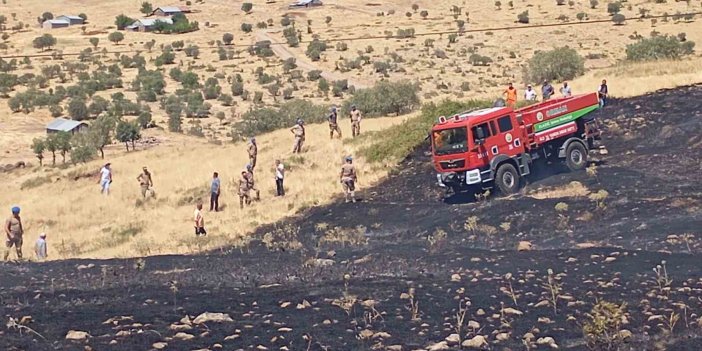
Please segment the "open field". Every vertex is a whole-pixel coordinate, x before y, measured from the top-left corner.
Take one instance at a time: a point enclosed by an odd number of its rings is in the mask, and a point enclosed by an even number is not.
[[[0,207],[22,206],[27,236],[33,238],[45,230],[52,241],[53,259],[73,257],[105,258],[170,253],[190,253],[213,248],[245,244],[249,233],[259,225],[272,223],[305,208],[327,204],[342,193],[338,181],[338,172],[345,156],[351,155],[370,141],[359,143],[328,139],[328,125],[307,125],[307,140],[300,156],[292,154],[292,133],[284,129],[257,138],[259,150],[255,178],[262,200],[243,210],[239,210],[238,183],[240,173],[248,162],[245,143],[211,144],[185,137],[168,140],[165,144],[130,153],[117,153],[104,161],[100,160],[62,170],[47,167],[17,172],[11,177],[3,175],[3,183],[9,189],[0,200]],[[206,241],[196,239],[192,232],[192,214],[196,200],[201,198],[207,210],[209,203],[209,184],[213,171],[219,172],[223,188],[220,200],[223,212],[204,214],[209,234]],[[366,164],[362,159],[356,158],[361,188],[369,186],[386,176],[388,169]],[[111,196],[100,196],[96,173],[106,160],[112,163],[114,178]],[[156,198],[142,201],[137,178],[142,166],[148,166],[153,175]],[[273,168],[275,158],[280,158],[287,167],[286,198],[276,198]],[[380,130],[401,122],[405,116],[364,120],[363,127],[366,132]],[[339,122],[343,131],[350,135],[350,123],[346,120]],[[32,240],[25,240],[25,251],[30,252]]]
[[[699,170],[702,147],[702,86],[698,85],[612,101],[599,115],[606,128],[603,142],[610,154],[596,157],[587,172],[535,175],[520,194],[473,203],[441,203],[429,161],[422,147],[410,155],[381,184],[362,190],[363,202],[352,204],[333,203],[303,211],[298,217],[260,228],[246,247],[196,256],[163,256],[122,260],[70,260],[40,264],[5,264],[0,272],[0,298],[3,318],[21,320],[41,337],[17,326],[0,330],[0,344],[9,350],[97,349],[102,350],[169,349],[243,350],[260,349],[314,350],[588,350],[610,342],[614,350],[699,350],[702,346],[702,250],[702,195]],[[615,317],[602,317],[609,335],[591,332],[593,307],[599,301],[609,302]],[[64,340],[70,329],[90,333],[86,339]],[[205,312],[225,313],[218,322],[200,315]],[[528,241],[532,248],[517,253],[519,241]]]

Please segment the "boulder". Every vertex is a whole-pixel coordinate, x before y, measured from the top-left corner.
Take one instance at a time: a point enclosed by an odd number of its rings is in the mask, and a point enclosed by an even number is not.
[[[439,351],[448,350],[450,349],[446,341],[441,341],[443,342],[436,343],[429,346],[427,348],[428,351]]]
[[[531,251],[533,247],[532,243],[528,241],[520,241],[518,244],[517,250],[520,251]]]
[[[67,340],[84,340],[89,338],[90,334],[84,331],[69,330],[65,338]]]
[[[222,313],[215,313],[205,312],[196,317],[193,323],[196,324],[201,324],[209,322],[221,323],[228,322],[233,322],[233,320],[228,314]]]
[[[485,337],[481,335],[477,335],[469,340],[465,340],[462,344],[463,347],[467,348],[480,349],[487,345],[488,343]]]

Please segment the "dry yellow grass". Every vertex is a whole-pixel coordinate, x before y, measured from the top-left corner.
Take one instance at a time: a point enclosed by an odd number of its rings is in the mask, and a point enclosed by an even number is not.
[[[41,230],[47,231],[52,259],[77,256],[99,258],[171,253],[188,253],[200,247],[204,249],[241,243],[252,229],[263,224],[273,223],[306,207],[326,204],[342,194],[337,175],[344,156],[352,154],[364,144],[329,140],[327,124],[307,126],[308,138],[301,156],[291,154],[292,134],[285,129],[258,137],[259,155],[256,171],[256,185],[260,189],[262,200],[243,210],[239,209],[237,192],[238,177],[248,160],[244,143],[218,145],[208,144],[203,139],[185,138],[148,150],[126,153],[111,152],[106,160],[111,162],[114,170],[114,181],[110,197],[100,196],[96,178],[75,181],[68,179],[69,174],[95,172],[104,161],[94,161],[87,165],[60,170],[48,168],[26,172],[14,178],[3,177],[4,195],[0,201],[0,208],[9,209],[11,205],[18,204],[22,207],[26,231],[24,249],[28,253]],[[200,193],[207,209],[209,202],[209,185],[213,171],[220,172],[223,189],[220,201],[225,210],[218,213],[205,212],[205,223],[210,236],[202,240],[195,240],[192,222],[194,204],[187,196]],[[153,173],[157,198],[148,200],[143,206],[136,206],[141,197],[136,177],[145,164]],[[354,158],[359,171],[359,189],[368,188],[386,175],[386,170],[374,168],[359,158]],[[276,158],[287,160],[286,195],[283,199],[274,197],[273,163]],[[364,131],[380,130],[403,121],[405,117],[367,119],[363,123]],[[50,175],[52,183],[20,191],[22,182]],[[344,120],[341,125],[343,132],[350,133],[350,123]]]

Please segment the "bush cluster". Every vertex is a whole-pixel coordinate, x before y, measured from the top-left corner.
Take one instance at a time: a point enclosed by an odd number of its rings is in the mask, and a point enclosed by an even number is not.
[[[693,54],[695,43],[689,40],[681,41],[680,39],[685,37],[678,37],[671,35],[661,35],[639,40],[638,42],[627,45],[626,50],[627,59],[633,61],[646,61],[664,59],[679,59],[684,56]]]
[[[292,100],[282,104],[279,108],[261,108],[252,110],[245,113],[240,121],[234,125],[232,135],[236,138],[243,136],[249,136],[269,132],[278,129],[291,127],[299,117],[307,123],[317,123],[326,120],[326,112],[327,108],[304,100]]]
[[[371,88],[363,89],[357,89],[352,97],[343,103],[343,111],[348,112],[351,105],[355,105],[362,110],[365,117],[375,117],[393,114],[399,115],[405,113],[411,112],[418,107],[420,103],[418,94],[419,90],[419,86],[408,81],[391,82],[383,81]]]
[[[567,47],[562,47],[549,51],[542,51],[538,52],[529,60],[525,69],[525,81],[532,82],[540,82],[546,80],[570,80],[585,73],[584,59],[575,49]]]

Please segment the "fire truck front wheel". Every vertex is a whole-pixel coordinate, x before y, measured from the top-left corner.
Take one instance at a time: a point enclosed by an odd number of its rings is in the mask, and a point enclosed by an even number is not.
[[[587,164],[587,150],[584,145],[578,142],[573,142],[568,145],[566,152],[566,159],[565,161],[566,165],[570,171],[577,171],[581,170],[585,168]]]
[[[495,181],[495,185],[497,186],[501,193],[507,195],[516,193],[518,191],[520,183],[520,178],[519,174],[516,169],[512,164],[508,163],[502,163],[498,168],[496,174]]]

